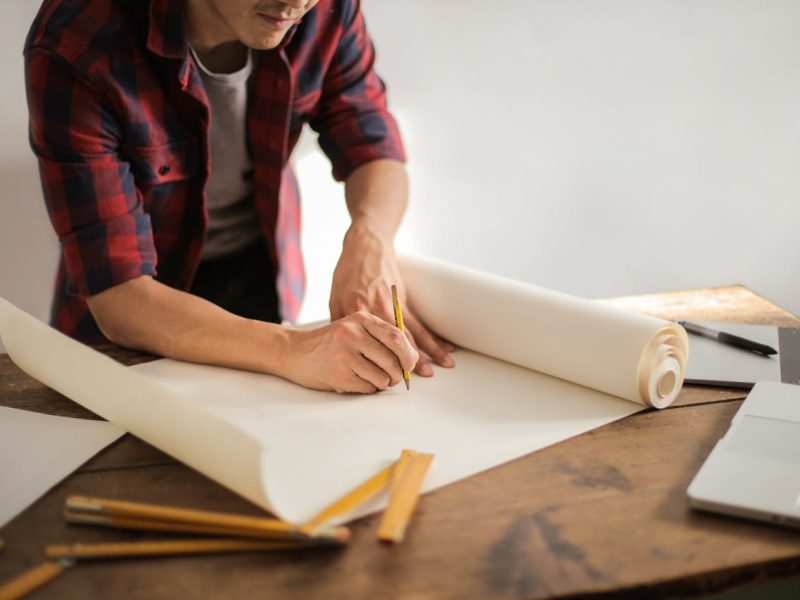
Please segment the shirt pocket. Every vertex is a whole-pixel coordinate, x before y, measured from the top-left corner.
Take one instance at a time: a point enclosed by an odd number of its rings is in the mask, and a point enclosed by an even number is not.
[[[199,141],[195,138],[151,146],[124,146],[121,152],[124,159],[129,163],[135,187],[139,193],[144,211],[150,215],[152,225],[155,232],[181,229],[184,211],[188,205],[200,206],[203,204],[190,200],[199,198],[202,188],[200,152]]]
[[[200,153],[199,142],[195,137],[188,140],[174,141],[154,146],[124,146],[122,150],[123,158],[129,162],[134,179],[137,188],[146,189],[163,184],[171,183],[192,178],[199,172],[199,157]]]

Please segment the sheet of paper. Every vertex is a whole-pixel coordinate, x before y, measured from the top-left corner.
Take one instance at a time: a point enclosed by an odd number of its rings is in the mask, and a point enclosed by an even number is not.
[[[165,360],[127,368],[45,326],[4,301],[0,301],[0,334],[12,359],[29,374],[284,519],[302,523],[337,497],[398,457],[402,447],[436,454],[425,484],[426,492],[651,406],[662,407],[672,401],[680,389],[688,352],[685,332],[679,326],[539,288],[443,264],[403,258],[402,268],[415,310],[437,331],[466,349],[458,351],[454,370],[439,369],[433,379],[414,378],[411,393],[402,387],[370,396],[345,396],[308,390],[272,376]],[[384,497],[349,518],[382,508]]]
[[[685,377],[687,382],[726,386],[749,387],[761,380],[781,382],[780,360],[778,355],[767,357],[719,343],[713,340],[696,335],[690,335],[692,351],[692,358],[687,367]],[[778,328],[774,326],[736,324],[707,321],[697,321],[698,324],[746,338],[779,349],[779,337]]]
[[[411,393],[401,385],[373,396],[343,396],[306,390],[279,378],[166,360],[136,365],[133,369],[212,414],[249,432],[263,449],[261,478],[271,507],[285,519],[301,523],[360,482],[398,458],[403,447],[436,454],[422,489],[429,491],[641,410],[645,407],[470,351],[456,352],[457,369],[438,369],[432,379],[413,377]],[[351,518],[384,507],[385,497],[350,516]]]
[[[3,490],[0,494],[0,528],[74,470],[125,433],[123,428],[108,422],[53,416],[0,406],[0,482]]]
[[[241,428],[198,408],[189,400],[178,396],[104,355],[56,331],[0,298],[0,337],[9,355],[16,365],[32,377],[111,422],[116,424],[255,503],[269,509],[261,479],[261,449],[256,440]]]

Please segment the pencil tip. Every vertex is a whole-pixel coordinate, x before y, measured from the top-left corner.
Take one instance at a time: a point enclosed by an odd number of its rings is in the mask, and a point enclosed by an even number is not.
[[[407,390],[408,391],[410,391],[410,384],[409,380],[406,379],[405,381],[404,379]]]

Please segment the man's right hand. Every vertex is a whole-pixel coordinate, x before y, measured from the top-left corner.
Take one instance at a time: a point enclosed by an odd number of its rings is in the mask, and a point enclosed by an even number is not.
[[[275,374],[309,388],[347,392],[370,393],[398,383],[402,377],[402,369],[413,370],[419,355],[407,338],[398,328],[367,312],[360,311],[316,329],[302,330],[239,317],[201,298],[169,287],[147,276],[143,276],[112,287],[86,300],[100,328],[109,339],[117,344],[180,360]]]
[[[288,351],[281,374],[292,381],[309,388],[340,392],[371,393],[398,384],[403,376],[403,370],[413,371],[419,355],[406,336],[396,327],[365,311],[358,311],[320,328],[309,330],[289,330]]]

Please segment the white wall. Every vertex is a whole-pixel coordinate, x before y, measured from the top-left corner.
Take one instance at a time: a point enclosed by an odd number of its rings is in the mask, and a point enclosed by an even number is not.
[[[365,10],[380,53],[380,67],[391,87],[393,102],[406,130],[413,181],[413,205],[401,242],[414,250],[590,297],[737,283],[743,283],[795,312],[800,312],[800,108],[800,3],[795,0],[499,0],[489,3],[470,0],[407,1],[365,0]]]
[[[36,162],[29,148],[27,132],[27,111],[25,97],[22,50],[25,36],[38,7],[36,2],[29,0],[4,0],[0,5],[0,70],[2,74],[0,114],[0,295],[46,321],[48,316],[58,249],[57,239],[51,229],[43,203]]]
[[[590,297],[741,283],[800,314],[800,253],[796,239],[800,215],[800,6],[796,0],[498,0],[489,3],[472,0],[362,0],[379,55],[379,69],[389,84],[391,104],[403,127],[410,158],[412,205],[398,241],[399,247]],[[57,249],[43,210],[36,172],[27,144],[21,50],[27,26],[36,8],[30,0],[5,0],[0,6],[0,54],[5,102],[0,117],[0,294],[45,319]],[[304,318],[325,317],[330,275],[347,221],[339,188],[330,181],[328,166],[308,135],[295,155],[304,191],[305,244],[310,282]]]

